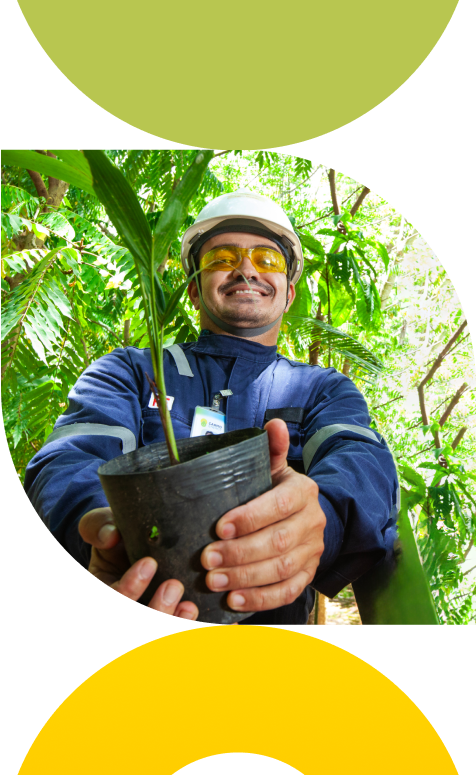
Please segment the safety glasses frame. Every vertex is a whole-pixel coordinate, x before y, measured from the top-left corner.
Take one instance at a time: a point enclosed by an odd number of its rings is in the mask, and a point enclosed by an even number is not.
[[[287,264],[285,256],[278,251],[266,246],[259,246],[252,248],[243,248],[232,245],[222,245],[213,248],[202,256],[200,260],[200,269],[210,271],[231,271],[238,268],[242,263],[245,256],[249,258],[253,266],[258,273],[287,273]],[[275,261],[275,264],[265,265],[258,263],[258,253],[267,255]],[[218,255],[220,251],[228,251],[235,254],[235,260],[231,259],[220,259]]]

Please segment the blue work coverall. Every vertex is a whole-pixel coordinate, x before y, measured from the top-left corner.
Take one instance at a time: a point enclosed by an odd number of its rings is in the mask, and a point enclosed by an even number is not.
[[[287,421],[290,437],[288,463],[315,480],[319,486],[319,500],[327,519],[324,537],[325,548],[312,587],[308,587],[293,604],[249,616],[245,623],[305,624],[313,604],[315,589],[331,597],[372,568],[390,552],[396,536],[398,482],[393,458],[384,439],[369,427],[370,419],[364,398],[351,380],[337,371],[292,361],[277,353],[277,347],[204,331],[196,342],[172,346],[164,354],[166,393],[174,398],[171,416],[177,439],[189,437],[195,406],[211,406],[214,394],[228,388],[234,394],[226,399],[226,422],[228,431],[250,427],[263,427],[267,420],[277,416]],[[77,561],[88,567],[91,548],[78,536],[78,522],[87,511],[108,505],[96,472],[102,463],[137,447],[165,440],[158,409],[149,407],[152,392],[144,374],[153,374],[149,350],[130,347],[111,352],[87,368],[69,395],[69,408],[58,420],[46,443],[28,465],[24,486],[33,505],[55,537]]]

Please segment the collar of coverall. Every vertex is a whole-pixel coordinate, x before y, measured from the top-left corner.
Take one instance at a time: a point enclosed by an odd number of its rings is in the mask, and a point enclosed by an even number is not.
[[[277,345],[268,346],[257,342],[252,342],[244,338],[231,337],[223,334],[215,334],[205,329],[201,331],[199,338],[196,342],[190,345],[191,349],[196,352],[206,353],[212,355],[227,357],[241,357],[251,361],[257,362],[270,363],[277,359]]]

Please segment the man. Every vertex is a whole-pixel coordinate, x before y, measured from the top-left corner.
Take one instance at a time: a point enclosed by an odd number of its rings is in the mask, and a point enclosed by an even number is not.
[[[210,406],[217,391],[231,389],[232,395],[225,399],[227,431],[252,426],[267,427],[274,489],[223,516],[216,525],[218,540],[205,548],[201,556],[209,589],[228,592],[227,602],[234,610],[251,613],[243,623],[305,624],[317,589],[331,597],[373,567],[390,552],[394,542],[398,484],[393,460],[384,440],[371,428],[365,400],[351,381],[334,370],[292,362],[277,353],[276,344],[282,317],[292,304],[303,264],[301,245],[286,214],[272,201],[242,189],[209,202],[182,239],[182,263],[189,275],[200,267],[198,278],[190,281],[189,296],[200,317],[202,331],[197,342],[170,348],[165,357],[166,392],[173,398],[171,414],[177,438],[189,437],[196,406]],[[139,599],[156,571],[154,559],[145,557],[129,569],[124,549],[96,473],[100,464],[136,446],[164,440],[158,410],[150,406],[150,390],[144,373],[152,373],[149,351],[129,348],[112,352],[87,368],[69,396],[69,407],[45,445],[29,464],[25,485],[32,502],[57,539],[97,577],[131,599]],[[181,599],[184,590],[179,579],[172,579],[159,587],[149,606],[189,620],[200,616],[195,604]]]

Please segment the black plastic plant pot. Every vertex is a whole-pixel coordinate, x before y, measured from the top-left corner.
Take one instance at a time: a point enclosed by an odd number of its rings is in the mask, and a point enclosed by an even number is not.
[[[220,517],[228,511],[253,499],[271,488],[271,479],[267,431],[252,427],[219,435],[190,438],[176,441],[181,464],[170,466],[166,443],[152,444],[114,459],[98,468],[99,477],[122,537],[131,564],[145,556],[153,556],[158,562],[158,572],[139,602],[147,604],[159,585],[167,579],[179,579],[186,587],[183,599],[193,601],[199,608],[199,621],[228,624],[247,618],[251,614],[234,612],[226,604],[227,593],[210,592],[205,582],[206,572],[200,562],[201,551],[209,543],[216,540],[215,526]]]

